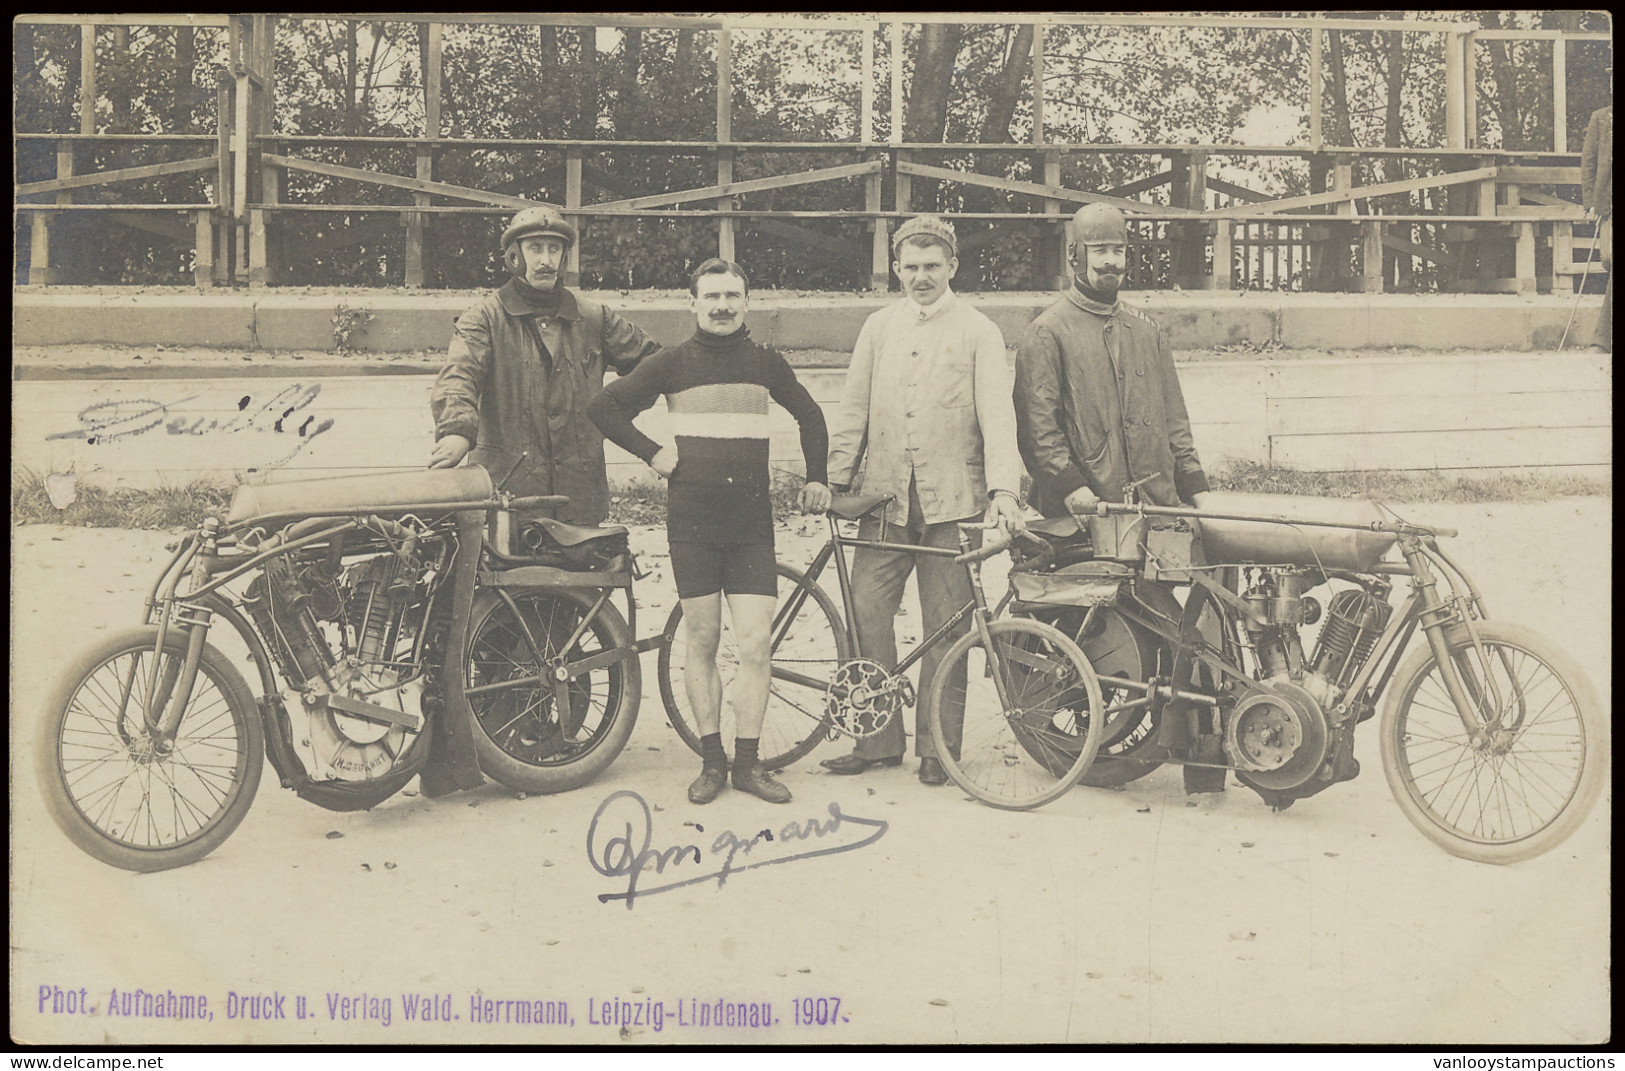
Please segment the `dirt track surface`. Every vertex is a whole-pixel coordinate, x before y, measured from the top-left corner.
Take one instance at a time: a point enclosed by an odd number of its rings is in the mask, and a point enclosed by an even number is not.
[[[1414,831],[1388,795],[1373,721],[1360,731],[1361,776],[1276,815],[1245,787],[1187,802],[1177,769],[1164,769],[1118,793],[1079,789],[1035,813],[1002,813],[916,782],[913,765],[840,779],[816,765],[845,748],[830,742],[782,775],[797,799],[779,809],[729,791],[708,808],[689,806],[683,793],[698,764],[667,725],[648,656],[640,721],[626,751],[597,783],[567,795],[522,799],[498,785],[435,800],[401,794],[368,814],[329,814],[279,789],[269,768],[248,820],[214,855],[191,867],[142,877],[108,868],[77,851],[44,816],[32,767],[33,732],[49,685],[76,651],[138,619],[141,597],[163,560],[164,534],[32,527],[13,532],[11,1019],[16,1038],[53,1043],[657,1044],[1306,1042],[1530,1045],[1596,1043],[1610,1038],[1610,789],[1580,833],[1544,857],[1503,869],[1453,859]],[[1529,625],[1562,644],[1587,670],[1607,709],[1611,691],[1611,501],[1593,498],[1522,505],[1400,507],[1413,518],[1461,527],[1450,549],[1484,589],[1493,616]],[[596,808],[617,790],[634,790],[651,805],[656,847],[828,818],[828,807],[887,825],[879,841],[843,854],[769,866],[623,903],[597,899],[627,886],[589,867],[585,839]],[[207,995],[213,1021],[108,1017],[110,990]],[[656,575],[640,584],[640,633],[655,632],[671,604],[662,533],[638,528],[633,538]],[[566,1001],[574,1027],[472,1022],[474,1000]],[[718,1001],[771,1003],[774,1027],[679,1026],[675,1015]],[[230,994],[283,994],[287,1019],[227,1018]],[[604,1002],[663,1003],[665,1021],[600,1025]],[[86,990],[95,1015],[40,1012],[41,986]],[[452,1021],[406,1021],[402,994],[448,994]],[[838,1023],[797,1026],[792,1000],[840,998]],[[804,562],[813,539],[781,532],[779,557]],[[392,1020],[333,1018],[353,996]],[[291,1019],[299,995],[312,1017]]]

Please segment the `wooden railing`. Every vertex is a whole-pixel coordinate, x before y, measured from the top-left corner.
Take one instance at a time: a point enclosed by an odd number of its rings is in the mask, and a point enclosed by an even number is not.
[[[870,288],[888,288],[891,227],[916,211],[911,192],[916,179],[994,190],[1028,210],[944,213],[952,217],[1036,228],[1035,252],[1044,282],[1064,286],[1064,223],[1073,207],[1089,203],[1114,203],[1134,218],[1139,256],[1165,259],[1165,278],[1184,287],[1313,288],[1373,291],[1406,286],[1420,262],[1441,271],[1441,287],[1528,292],[1582,270],[1590,236],[1580,206],[1550,191],[1579,184],[1578,159],[1566,143],[1566,57],[1569,42],[1611,39],[1608,34],[1480,29],[1439,22],[1245,17],[966,15],[820,20],[585,15],[466,15],[436,14],[290,16],[418,22],[424,29],[424,126],[418,138],[275,134],[275,16],[34,15],[17,21],[81,26],[80,130],[17,135],[56,143],[57,177],[19,185],[15,207],[30,227],[30,284],[52,283],[51,223],[67,212],[118,212],[141,217],[145,228],[194,248],[195,285],[273,285],[278,278],[277,224],[297,213],[398,214],[404,233],[405,283],[424,285],[425,222],[439,215],[510,213],[537,201],[436,179],[436,161],[445,154],[492,149],[536,151],[563,163],[565,212],[584,220],[696,218],[715,221],[718,255],[733,258],[739,228],[752,227],[867,266]],[[442,25],[469,22],[536,25],[677,27],[713,31],[717,42],[715,139],[702,142],[452,138],[441,136]],[[1311,47],[1308,145],[1108,145],[1055,142],[1046,129],[1044,29],[1066,25],[1232,26],[1305,32]],[[1031,142],[954,144],[905,143],[903,64],[892,62],[889,137],[876,139],[875,46],[884,34],[894,57],[902,54],[905,22],[1033,23]],[[860,101],[856,141],[768,143],[735,140],[732,129],[731,33],[764,25],[860,32]],[[1321,113],[1323,37],[1328,29],[1439,33],[1445,40],[1445,145],[1394,149],[1327,145]],[[229,35],[231,79],[218,93],[216,135],[113,135],[96,130],[95,27],[180,24],[224,27]],[[1476,145],[1475,41],[1508,38],[1552,39],[1554,152],[1486,151]],[[716,181],[678,190],[637,191],[594,160],[603,153],[708,156]],[[193,171],[213,172],[212,198],[185,204],[75,203],[75,191]],[[1308,163],[1313,193],[1281,199],[1220,178],[1209,167],[1212,156],[1297,158]],[[76,141],[199,144],[211,154],[81,175],[73,174]],[[1132,154],[1152,162],[1152,174],[1111,190],[1076,189],[1060,182],[1068,161],[1092,154]],[[385,205],[298,202],[285,195],[289,176],[304,174],[367,183],[411,200]],[[752,209],[742,197],[861,179],[848,207],[813,210]],[[303,154],[328,146],[409,148],[415,166],[405,175],[318,159]],[[738,162],[752,153],[849,157],[851,162],[746,179],[735,178]],[[1377,160],[1425,165],[1428,173],[1401,180],[1355,185],[1355,174]],[[806,225],[832,219],[862,219],[872,235],[866,249]],[[977,170],[981,161],[1027,159],[1028,178]],[[571,282],[580,278],[579,248],[572,248],[566,270]]]

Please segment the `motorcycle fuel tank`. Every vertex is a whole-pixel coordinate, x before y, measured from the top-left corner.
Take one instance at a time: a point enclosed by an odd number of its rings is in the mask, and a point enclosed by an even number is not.
[[[1389,532],[1250,521],[1202,519],[1199,523],[1205,560],[1209,563],[1299,565],[1358,572],[1368,572],[1398,540]],[[1363,527],[1389,520],[1375,503],[1364,499],[1342,499],[1308,496],[1209,491],[1203,501],[1203,512],[1254,515],[1296,521],[1330,522]]]
[[[295,513],[318,515],[333,509],[352,508],[384,509],[420,503],[445,502],[479,503],[492,496],[491,476],[481,467],[470,465],[457,468],[377,473],[241,486],[235,490],[226,520],[229,526],[261,516],[277,516]]]

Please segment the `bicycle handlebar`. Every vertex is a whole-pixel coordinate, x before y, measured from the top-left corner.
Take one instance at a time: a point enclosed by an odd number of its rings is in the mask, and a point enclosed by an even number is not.
[[[957,563],[966,564],[986,560],[1008,549],[1017,538],[1040,545],[1040,555],[1046,550],[1053,556],[1053,548],[1046,540],[1025,531],[1010,533],[997,528],[994,535],[979,548],[956,556],[953,560]],[[981,524],[962,524],[960,528],[985,530]]]

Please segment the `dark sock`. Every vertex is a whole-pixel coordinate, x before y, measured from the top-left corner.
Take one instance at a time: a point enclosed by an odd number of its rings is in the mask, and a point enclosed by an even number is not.
[[[742,769],[748,769],[754,767],[758,761],[758,738],[748,738],[738,737],[735,742],[735,765]]]
[[[701,750],[703,767],[707,769],[718,769],[726,771],[728,767],[728,760],[724,749],[720,732],[705,735],[701,737]]]

